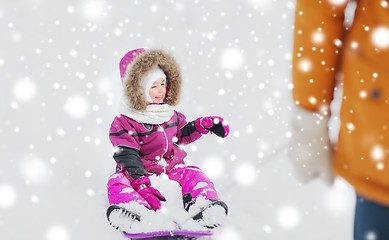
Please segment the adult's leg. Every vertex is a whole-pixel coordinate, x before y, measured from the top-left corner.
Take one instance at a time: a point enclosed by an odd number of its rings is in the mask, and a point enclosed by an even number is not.
[[[354,225],[354,240],[384,240],[389,239],[389,206],[385,206],[369,200],[358,195],[357,196]]]

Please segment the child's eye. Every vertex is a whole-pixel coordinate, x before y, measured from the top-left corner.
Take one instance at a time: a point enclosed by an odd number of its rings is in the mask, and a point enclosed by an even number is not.
[[[155,86],[150,87],[152,88],[156,88],[158,86],[153,85]]]

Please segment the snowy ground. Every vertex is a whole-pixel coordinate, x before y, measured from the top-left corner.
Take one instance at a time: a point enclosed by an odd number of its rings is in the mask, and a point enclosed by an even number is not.
[[[2,0],[0,4],[0,95],[2,100],[0,106],[0,239],[72,240],[85,239],[124,239],[121,234],[109,226],[105,218],[107,203],[105,186],[107,178],[114,169],[111,145],[108,138],[108,129],[115,115],[121,88],[118,63],[126,51],[140,47],[169,49],[181,65],[184,78],[183,92],[179,108],[189,120],[206,115],[219,115],[229,120],[232,133],[223,141],[214,136],[206,136],[187,147],[188,157],[187,162],[201,167],[213,180],[221,197],[230,206],[230,214],[225,226],[216,233],[214,239],[313,239],[317,240],[340,239],[351,239],[353,211],[355,198],[352,188],[340,178],[332,189],[319,182],[314,182],[306,186],[299,186],[284,152],[289,135],[289,125],[291,98],[290,94],[291,82],[290,71],[294,6],[294,1],[271,0],[216,0],[106,1],[100,0],[66,1],[32,0],[20,1]]]

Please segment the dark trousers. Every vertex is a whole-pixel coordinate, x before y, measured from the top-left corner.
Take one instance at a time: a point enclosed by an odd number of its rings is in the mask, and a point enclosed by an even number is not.
[[[389,240],[389,206],[385,206],[366,199],[358,195],[357,194],[356,209],[355,213],[354,230],[354,240]]]

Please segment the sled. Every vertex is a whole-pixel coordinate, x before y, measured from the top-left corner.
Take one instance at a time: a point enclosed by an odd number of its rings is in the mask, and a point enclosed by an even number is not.
[[[127,237],[131,239],[150,239],[160,240],[181,239],[191,239],[196,239],[200,237],[210,236],[213,234],[212,231],[201,231],[181,230],[177,230],[173,231],[158,231],[154,232],[138,233],[129,233],[123,232],[123,234]]]

